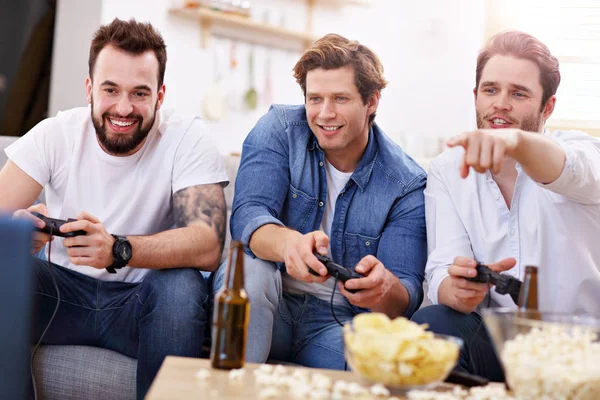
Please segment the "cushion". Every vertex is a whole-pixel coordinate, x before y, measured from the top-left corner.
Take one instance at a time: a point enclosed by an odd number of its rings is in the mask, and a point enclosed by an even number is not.
[[[85,346],[53,346],[47,345],[39,347],[36,353],[33,366],[38,393],[42,394],[41,398],[48,400],[109,399],[116,400],[135,399],[136,391],[136,377],[137,361],[119,353],[109,350]]]
[[[4,165],[7,159],[4,149],[14,142],[19,137],[5,136],[0,136],[0,168]]]

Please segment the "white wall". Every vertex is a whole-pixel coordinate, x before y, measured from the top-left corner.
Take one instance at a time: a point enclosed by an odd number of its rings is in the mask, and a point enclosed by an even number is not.
[[[88,58],[90,42],[93,34],[101,23],[101,12],[102,2],[95,0],[61,0],[57,2],[57,7],[55,28],[48,116],[54,116],[59,111],[86,104],[85,89],[84,81],[88,74]]]
[[[372,48],[382,60],[389,86],[384,90],[377,121],[390,136],[417,157],[429,156],[437,145],[436,136],[444,137],[474,127],[473,96],[475,60],[483,38],[484,5],[480,0],[423,0],[419,1],[371,0],[369,6],[348,6],[338,9],[322,5],[315,11],[314,28],[317,35],[333,32],[358,40]],[[255,71],[254,82],[259,94],[259,108],[253,112],[245,108],[241,99],[249,85],[248,71],[249,45],[239,42],[236,47],[237,68],[233,71],[229,66],[231,40],[216,37],[211,48],[200,49],[200,29],[198,23],[167,14],[166,10],[173,2],[169,0],[102,0],[101,7],[91,8],[100,14],[98,23],[108,23],[115,17],[152,22],[163,34],[168,48],[168,60],[165,81],[167,86],[166,107],[173,107],[183,112],[202,114],[204,96],[215,80],[215,65],[223,72],[222,89],[230,109],[222,121],[210,124],[222,152],[239,151],[244,137],[268,107],[261,98],[265,84],[266,59],[271,58],[272,100],[278,103],[299,103],[303,101],[302,94],[292,75],[292,69],[300,53],[254,46]],[[72,36],[58,34],[58,30],[72,30],[58,14],[55,59],[63,59],[62,64],[57,61],[51,96],[54,109],[68,108],[83,98],[83,86],[73,68],[83,68],[85,77],[88,46],[71,46]],[[267,18],[273,23],[283,23],[288,28],[303,29],[306,22],[306,9],[303,2],[287,0],[252,0],[253,18]],[[81,7],[72,7],[83,0],[61,0],[60,4],[71,8],[70,21],[78,20]],[[94,27],[90,23],[88,29],[70,32],[88,45]],[[63,44],[68,36],[69,48]],[[83,13],[89,16],[90,7]]]

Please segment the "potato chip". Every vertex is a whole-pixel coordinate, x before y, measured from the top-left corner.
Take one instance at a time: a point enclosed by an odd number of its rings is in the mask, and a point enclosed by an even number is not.
[[[364,313],[356,316],[351,324],[344,325],[344,336],[347,360],[352,369],[372,381],[394,386],[406,386],[425,385],[443,380],[455,364],[458,358],[459,350],[459,341],[453,341],[435,337],[433,333],[426,331],[427,325],[419,325],[402,317],[391,320],[385,315],[380,313]]]
[[[382,331],[387,332],[391,323],[391,320],[385,314],[381,313],[361,313],[354,317],[352,324],[355,331],[359,332],[367,330],[375,330],[380,332]]]

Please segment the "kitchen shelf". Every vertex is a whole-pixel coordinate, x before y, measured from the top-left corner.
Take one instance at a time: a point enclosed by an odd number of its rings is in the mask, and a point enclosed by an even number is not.
[[[170,14],[199,21],[201,25],[201,45],[204,49],[209,46],[212,35],[219,35],[273,47],[280,47],[295,50],[303,50],[310,46],[316,39],[309,33],[294,31],[257,21],[241,16],[233,14],[228,14],[203,7],[194,9],[178,8],[171,8],[169,11]]]
[[[308,2],[312,2],[315,5],[320,4],[341,7],[349,5],[368,6],[368,0],[304,0]],[[298,2],[303,0],[287,0],[292,1]]]

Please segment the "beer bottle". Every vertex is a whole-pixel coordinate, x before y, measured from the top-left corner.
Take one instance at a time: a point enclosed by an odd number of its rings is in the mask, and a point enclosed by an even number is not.
[[[224,285],[215,296],[211,353],[211,363],[213,368],[228,369],[238,369],[244,365],[248,325],[250,312],[248,296],[244,288],[244,252],[242,242],[232,241],[230,249]]]
[[[519,293],[519,297],[518,306],[520,310],[538,310],[538,268],[534,266],[526,266],[525,271],[525,276]]]

